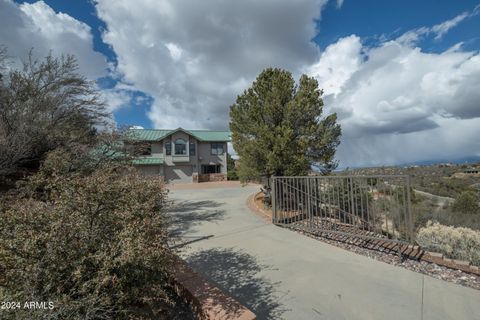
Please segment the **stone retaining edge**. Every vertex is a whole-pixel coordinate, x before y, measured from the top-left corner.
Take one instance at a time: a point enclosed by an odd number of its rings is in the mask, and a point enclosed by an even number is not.
[[[237,301],[223,292],[217,287],[208,282],[191,268],[182,260],[178,258],[174,274],[171,280],[171,284],[177,295],[186,301],[191,306],[192,310],[197,318],[203,320],[256,320],[255,314]]]

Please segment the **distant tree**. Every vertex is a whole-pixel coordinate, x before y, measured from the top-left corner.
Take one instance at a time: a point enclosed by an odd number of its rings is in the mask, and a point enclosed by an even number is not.
[[[303,74],[297,86],[291,73],[285,70],[268,68],[259,75],[250,88],[237,98],[236,103],[231,106],[230,113],[231,118],[230,127],[232,134],[233,145],[241,159],[238,171],[241,180],[257,179],[262,176],[299,175],[308,174],[312,165],[319,166],[327,173],[338,165],[334,160],[335,151],[340,142],[341,130],[335,113],[322,118],[323,102],[321,98],[322,92],[318,87],[318,81]]]
[[[102,123],[107,114],[93,83],[89,81],[78,73],[78,66],[75,58],[70,55],[57,58],[50,55],[42,61],[34,60],[31,53],[21,70],[13,68],[0,79],[0,185],[9,180],[14,180],[25,171],[38,170],[41,160],[47,152],[58,147],[65,147],[71,144],[84,144],[91,143],[95,134],[95,125]],[[6,69],[7,61],[5,48],[0,53],[0,74]]]
[[[455,212],[467,214],[480,214],[480,208],[479,204],[480,200],[478,196],[475,192],[471,191],[463,191],[455,201],[453,205],[452,210]]]

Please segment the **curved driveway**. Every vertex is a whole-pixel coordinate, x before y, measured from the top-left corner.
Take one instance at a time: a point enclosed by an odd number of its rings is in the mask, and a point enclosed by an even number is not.
[[[182,254],[190,265],[212,282],[252,310],[261,319],[411,319],[471,319],[480,320],[480,291],[449,283],[349,252],[322,242],[270,224],[251,212],[246,205],[247,197],[258,190],[258,186],[171,190],[170,196],[174,201],[172,213],[174,231],[190,243],[182,250]]]

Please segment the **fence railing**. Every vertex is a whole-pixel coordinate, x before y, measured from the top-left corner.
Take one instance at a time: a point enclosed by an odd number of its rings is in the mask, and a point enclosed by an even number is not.
[[[411,190],[409,177],[402,175],[336,176],[272,177],[271,184],[273,217],[273,223],[310,232],[317,232],[344,235],[367,239],[382,239],[388,241],[406,243],[413,243],[414,239],[411,211]]]

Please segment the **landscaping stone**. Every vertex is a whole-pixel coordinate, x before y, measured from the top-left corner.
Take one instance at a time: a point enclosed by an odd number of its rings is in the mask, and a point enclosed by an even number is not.
[[[470,266],[470,262],[469,261],[459,260],[453,260],[454,263],[458,265],[465,266]]]
[[[443,258],[443,254],[442,253],[432,252],[428,252],[428,254],[434,257],[441,258]]]

